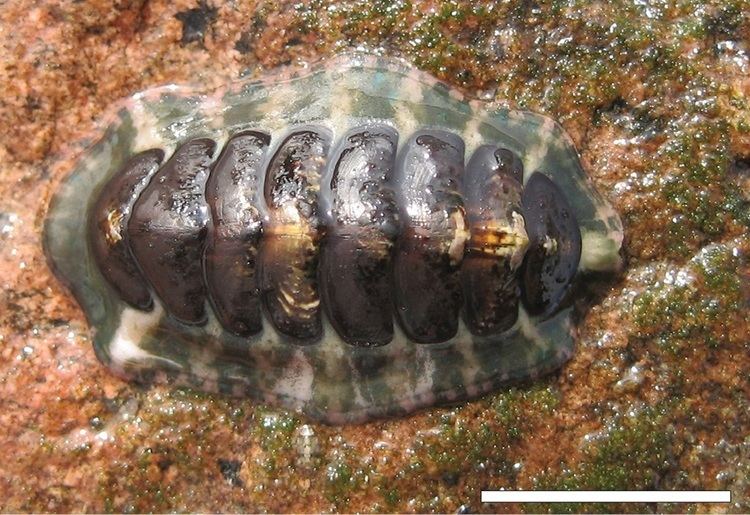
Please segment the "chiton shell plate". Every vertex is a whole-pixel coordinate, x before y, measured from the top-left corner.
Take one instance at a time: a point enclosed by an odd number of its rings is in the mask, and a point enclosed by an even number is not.
[[[461,318],[455,336],[439,343],[416,343],[394,322],[392,339],[385,345],[361,346],[346,344],[323,315],[321,337],[312,345],[292,345],[265,319],[257,335],[240,336],[225,329],[208,306],[206,323],[190,326],[168,315],[157,295],[149,307],[146,292],[141,292],[141,310],[123,301],[101,274],[87,235],[90,213],[105,184],[137,153],[159,148],[168,158],[185,140],[208,137],[222,149],[231,136],[250,129],[270,135],[271,143],[287,137],[291,127],[323,127],[337,139],[354,128],[374,123],[395,129],[401,145],[420,130],[429,129],[456,134],[464,143],[466,157],[487,143],[499,146],[521,161],[525,183],[537,170],[549,178],[553,186],[538,185],[540,195],[553,188],[563,193],[580,231],[580,259],[576,270],[565,272],[581,281],[588,273],[617,269],[623,233],[619,216],[589,183],[569,138],[557,123],[539,114],[505,108],[470,98],[399,60],[357,54],[341,56],[304,69],[287,68],[257,80],[238,81],[213,91],[190,86],[164,86],[139,93],[116,105],[102,123],[99,141],[87,148],[51,202],[45,227],[44,245],[53,270],[73,292],[94,330],[94,348],[99,359],[119,376],[142,382],[159,381],[248,398],[300,411],[313,418],[332,423],[360,422],[374,418],[407,414],[419,408],[478,397],[507,382],[525,379],[555,370],[572,356],[574,340],[569,303],[553,313],[519,307],[517,321],[500,335],[469,331]],[[549,216],[540,222],[555,231],[559,224]]]

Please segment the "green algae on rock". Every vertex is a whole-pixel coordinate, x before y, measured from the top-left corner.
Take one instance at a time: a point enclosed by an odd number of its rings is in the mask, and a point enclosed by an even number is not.
[[[124,302],[98,267],[87,230],[94,201],[131,156],[153,148],[164,149],[167,156],[180,147],[164,168],[181,166],[182,154],[213,153],[212,140],[222,144],[243,135],[254,139],[255,149],[272,141],[303,141],[305,159],[320,159],[307,151],[317,144],[324,156],[328,150],[327,138],[339,138],[362,126],[383,134],[381,148],[393,134],[412,145],[460,143],[456,167],[463,168],[463,155],[492,144],[519,158],[524,182],[542,173],[549,178],[539,194],[546,199],[561,195],[568,200],[560,211],[562,220],[572,216],[580,229],[580,259],[574,270],[577,281],[588,273],[617,269],[623,228],[616,213],[589,184],[567,135],[555,122],[538,114],[501,108],[466,98],[430,76],[398,61],[354,54],[336,58],[307,70],[282,70],[259,81],[236,82],[214,91],[172,85],[142,92],[116,106],[99,141],[87,151],[52,202],[45,229],[45,246],[53,268],[74,293],[95,330],[94,347],[100,360],[116,373],[138,381],[167,381],[208,391],[249,397],[303,412],[309,416],[332,423],[353,422],[408,413],[422,407],[477,397],[507,382],[533,377],[556,369],[571,356],[573,347],[572,308],[564,303],[556,310],[518,308],[517,318],[509,329],[479,335],[459,318],[456,328],[436,343],[416,343],[415,330],[392,324],[392,336],[386,344],[344,339],[328,311],[320,316],[320,338],[310,345],[291,345],[280,322],[268,323],[268,304],[263,312],[266,322],[250,335],[239,335],[216,316],[203,296],[179,317],[169,315],[180,302],[157,292],[150,311],[139,310]],[[472,227],[463,225],[463,206],[458,206],[447,220],[454,224],[448,254],[460,263]],[[288,205],[275,212],[285,227],[303,223],[316,228],[318,208],[325,217],[336,209],[314,202],[290,219]],[[181,184],[187,193],[176,200],[193,219],[192,231],[200,233],[205,216],[192,195],[200,186]],[[289,233],[276,243],[284,256],[303,256],[317,244],[317,234],[290,251]],[[144,190],[155,199],[164,199],[163,180],[157,174]],[[557,242],[542,234],[541,261],[557,252]],[[141,256],[160,243],[158,239],[139,243]],[[121,229],[119,212],[106,220],[109,229]],[[283,260],[264,262],[265,272],[287,263]],[[279,161],[279,178],[288,172],[284,158]],[[269,281],[284,282],[283,267]],[[526,232],[513,226],[506,231],[514,235]],[[142,198],[127,208],[138,212]],[[304,191],[324,190],[322,183]],[[305,305],[315,307],[316,297]]]

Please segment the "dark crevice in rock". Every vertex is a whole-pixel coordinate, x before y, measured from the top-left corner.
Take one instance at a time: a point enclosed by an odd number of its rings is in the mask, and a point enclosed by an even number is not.
[[[237,460],[225,459],[217,459],[217,461],[222,477],[226,480],[233,486],[237,486],[241,487],[245,485],[239,476],[239,474],[241,467],[241,462]]]
[[[206,31],[212,26],[216,19],[218,10],[206,2],[202,0],[198,3],[198,7],[179,12],[175,16],[178,20],[182,22],[182,31],[181,44],[186,45],[193,42],[204,42]]]

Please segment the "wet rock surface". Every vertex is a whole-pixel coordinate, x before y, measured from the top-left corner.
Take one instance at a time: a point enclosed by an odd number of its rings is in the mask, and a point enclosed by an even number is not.
[[[0,503],[7,511],[544,511],[552,506],[498,506],[478,503],[481,488],[616,489],[731,489],[732,506],[555,506],[557,510],[623,511],[750,510],[750,264],[750,198],[746,163],[750,160],[750,4],[744,1],[654,3],[526,2],[481,5],[452,1],[195,3],[173,2],[75,3],[8,1],[0,11],[1,80],[0,135],[0,428]],[[556,117],[570,133],[591,178],[621,214],[626,227],[625,269],[618,279],[588,284],[594,299],[580,307],[577,354],[559,374],[501,391],[480,401],[422,412],[413,417],[350,427],[319,426],[290,413],[270,410],[247,401],[207,396],[185,390],[128,385],[108,373],[96,360],[83,314],[47,268],[41,248],[41,228],[48,200],[105,108],[123,96],[156,84],[194,82],[214,85],[282,64],[302,65],[353,46],[402,56],[468,93]]]

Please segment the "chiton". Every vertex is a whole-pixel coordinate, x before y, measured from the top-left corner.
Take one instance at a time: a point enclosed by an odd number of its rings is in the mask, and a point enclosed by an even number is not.
[[[171,86],[144,91],[120,103],[102,126],[101,138],[87,149],[50,204],[45,230],[45,247],[55,273],[71,288],[94,329],[94,347],[99,359],[119,375],[139,381],[165,381],[279,405],[334,424],[408,413],[422,407],[476,397],[507,383],[555,370],[573,354],[570,291],[590,273],[617,269],[623,228],[615,212],[589,183],[569,139],[557,123],[540,115],[473,100],[400,61],[361,55],[346,55],[303,70],[286,69],[260,80],[241,81],[216,90]]]

